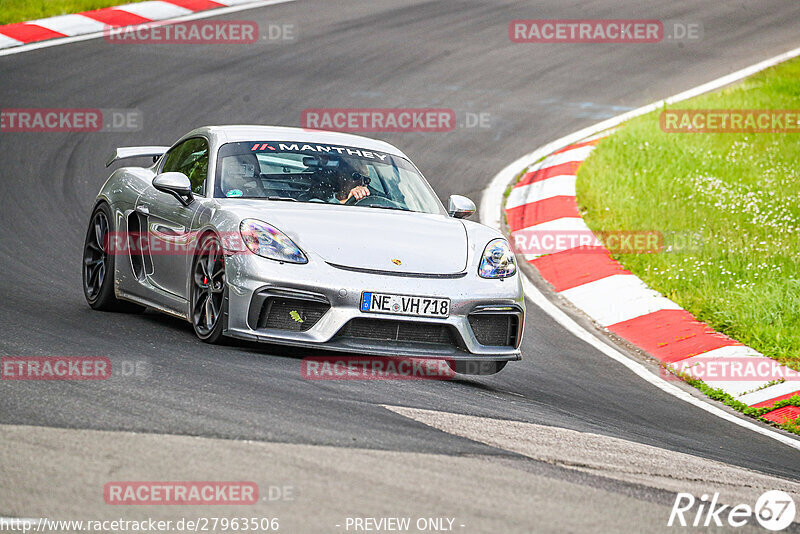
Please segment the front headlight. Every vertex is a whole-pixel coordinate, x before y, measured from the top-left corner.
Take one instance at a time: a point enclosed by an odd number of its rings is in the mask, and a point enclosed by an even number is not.
[[[293,241],[280,231],[265,222],[252,219],[244,219],[240,225],[240,232],[244,242],[250,251],[257,255],[277,261],[293,263],[304,264],[308,262],[306,256]]]
[[[503,278],[513,276],[516,272],[516,267],[514,255],[508,243],[505,239],[500,238],[490,241],[485,248],[479,268],[479,276],[486,278]]]

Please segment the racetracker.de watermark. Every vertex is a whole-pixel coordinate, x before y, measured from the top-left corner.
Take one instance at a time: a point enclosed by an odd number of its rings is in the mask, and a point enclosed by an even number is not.
[[[106,483],[104,487],[103,494],[106,504],[113,505],[252,505],[257,503],[259,499],[259,486],[253,482],[234,481],[122,481]]]
[[[153,367],[149,359],[142,357],[127,359],[116,358],[113,362],[107,357],[81,356],[5,356],[0,359],[0,379],[5,380],[105,380],[110,378],[137,379],[146,379],[151,377],[153,373]]]
[[[631,44],[669,42],[700,41],[703,36],[703,25],[699,22],[647,19],[527,19],[523,20],[513,20],[508,24],[508,38],[515,43],[627,43]]]
[[[456,374],[447,359],[432,359],[405,357],[376,357],[347,355],[345,356],[331,356],[309,357],[303,358],[301,365],[301,374],[304,379],[311,380],[451,380]]]
[[[215,21],[159,22],[116,27],[106,26],[103,31],[103,37],[108,43],[117,44],[246,44],[264,43],[271,44],[293,42],[297,40],[299,31],[296,23],[272,23],[261,25],[251,20],[221,20]]]
[[[696,357],[681,361],[672,362],[666,367],[661,367],[661,373],[664,378],[679,380],[682,375],[707,382],[744,381],[763,382],[786,381],[800,381],[800,372],[785,366],[776,360],[765,357],[741,356],[739,357],[718,357],[708,358]]]
[[[661,112],[659,119],[659,124],[662,130],[667,133],[800,133],[800,110],[738,109],[669,109]]]
[[[112,108],[103,109],[97,108],[5,108],[0,111],[0,133],[37,132],[133,132],[140,131],[143,127],[143,119],[142,112],[136,109]]]
[[[516,253],[523,254],[544,255],[572,249],[585,253],[609,252],[623,254],[657,253],[663,251],[663,235],[657,231],[607,231],[594,233],[590,230],[524,230],[513,232],[513,246]],[[602,246],[606,250],[598,250]]]
[[[0,379],[5,380],[105,380],[111,377],[112,365],[109,357],[86,357],[64,356],[45,357],[41,356],[5,356],[0,359]]]
[[[0,517],[0,532],[21,532],[25,534],[29,532],[44,533],[59,532],[123,533],[132,532],[141,533],[174,532],[180,533],[189,532],[280,532],[280,518],[274,517],[220,517],[216,515],[184,517],[167,520],[163,520],[151,517],[145,517],[133,520],[120,518],[114,519],[59,519],[44,517],[36,518],[14,518]]]
[[[456,114],[454,110],[445,108],[310,108],[302,111],[301,118],[301,127],[308,129],[316,129],[349,132],[452,132],[456,127]]]
[[[180,256],[193,255],[208,255],[218,251],[212,249],[200,249],[201,238],[206,234],[196,231],[186,232],[178,235],[141,232],[129,232],[121,231],[107,233],[104,238],[103,249],[107,254],[124,256],[131,255],[176,255]],[[221,232],[217,235],[226,254],[255,254],[247,245],[248,242],[259,241],[255,235],[247,232]]]

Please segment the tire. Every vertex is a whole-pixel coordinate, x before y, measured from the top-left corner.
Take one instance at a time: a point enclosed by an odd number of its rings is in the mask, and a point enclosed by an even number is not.
[[[466,375],[491,375],[501,372],[508,362],[506,361],[496,361],[492,360],[480,361],[476,360],[464,361],[456,361],[448,360],[448,364],[453,371],[459,374]]]
[[[114,291],[115,254],[109,253],[107,239],[109,233],[113,230],[111,223],[113,216],[110,208],[107,203],[102,203],[94,209],[91,217],[84,244],[82,268],[82,276],[84,295],[88,304],[95,310],[125,312],[142,312],[146,307],[129,302],[116,299]]]
[[[222,344],[225,339],[222,333],[227,304],[227,287],[225,279],[225,259],[220,240],[214,234],[208,234],[201,239],[198,250],[193,259],[191,271],[190,312],[190,317],[195,333],[199,339],[210,344]]]

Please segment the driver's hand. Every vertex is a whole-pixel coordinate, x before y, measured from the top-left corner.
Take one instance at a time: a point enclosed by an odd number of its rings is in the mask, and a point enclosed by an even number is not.
[[[360,200],[370,195],[369,189],[365,186],[356,186],[350,191],[347,198],[342,203],[346,202],[351,198],[355,198],[356,200]]]

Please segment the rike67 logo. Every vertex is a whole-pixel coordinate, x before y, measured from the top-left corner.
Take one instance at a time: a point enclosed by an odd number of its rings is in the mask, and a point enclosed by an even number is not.
[[[698,499],[690,493],[678,493],[674,502],[667,526],[694,527],[741,527],[752,522],[753,517],[764,528],[771,531],[779,531],[785,529],[794,522],[796,514],[795,500],[787,493],[779,490],[772,490],[764,493],[758,498],[754,507],[747,504],[740,504],[733,506],[719,503],[719,493],[714,493],[711,500],[706,493]]]

